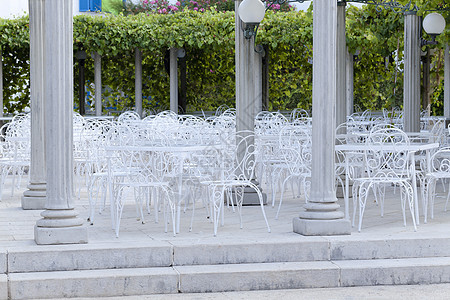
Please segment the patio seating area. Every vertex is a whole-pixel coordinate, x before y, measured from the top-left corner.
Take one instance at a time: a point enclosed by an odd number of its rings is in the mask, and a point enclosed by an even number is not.
[[[136,220],[136,213],[133,202],[126,203],[122,215],[120,237],[116,238],[111,222],[108,206],[96,217],[94,225],[89,225],[89,244],[46,246],[35,245],[33,227],[40,218],[41,211],[23,210],[17,198],[7,193],[0,203],[0,238],[1,242],[0,259],[2,274],[0,280],[0,295],[6,299],[6,293],[16,299],[109,296],[228,291],[274,289],[285,289],[374,285],[440,283],[449,282],[450,262],[446,257],[450,255],[449,212],[443,211],[447,196],[438,180],[434,217],[426,224],[421,223],[415,233],[413,226],[404,227],[400,215],[399,188],[394,194],[394,187],[387,188],[384,206],[384,216],[380,218],[380,207],[371,200],[367,205],[364,217],[364,229],[360,233],[355,226],[349,236],[309,237],[292,232],[292,219],[297,216],[305,200],[296,197],[287,189],[278,219],[274,219],[278,210],[267,205],[266,212],[271,228],[268,234],[259,206],[243,206],[244,229],[240,229],[238,214],[229,207],[225,209],[226,222],[214,238],[211,220],[207,219],[208,211],[203,207],[196,208],[193,230],[189,231],[192,212],[190,208],[181,214],[181,230],[175,237],[171,232],[165,233],[163,222],[155,223],[153,215],[146,215],[146,224]],[[88,219],[90,212],[86,191],[82,190],[80,200],[76,200],[76,209],[82,219]],[[338,202],[343,206],[343,198]]]
[[[74,206],[89,234],[89,244],[39,246],[34,243],[34,227],[41,218],[41,210],[23,210],[19,198],[25,190],[28,159],[19,153],[29,153],[24,139],[28,132],[13,122],[27,127],[26,116],[14,121],[3,131],[2,196],[0,203],[0,240],[3,246],[0,252],[0,297],[6,293],[17,299],[64,297],[136,295],[140,294],[353,286],[387,284],[450,283],[450,231],[450,212],[446,211],[449,182],[445,176],[447,135],[442,121],[436,118],[411,138],[399,128],[385,125],[379,117],[359,117],[357,127],[354,118],[338,128],[337,139],[336,186],[339,204],[349,220],[354,215],[360,217],[348,236],[304,236],[293,232],[293,221],[302,211],[310,193],[311,118],[303,112],[284,114],[263,111],[255,120],[255,134],[234,132],[234,110],[229,110],[205,119],[166,112],[141,120],[132,112],[125,113],[116,120],[85,120],[78,115],[74,116]],[[256,193],[257,202],[243,203],[242,186],[250,186]],[[16,156],[23,161],[23,171],[16,172],[8,166]],[[125,287],[106,289],[100,287],[103,283]],[[21,136],[20,147],[13,147],[17,133]],[[338,133],[341,127],[347,127],[347,133]],[[373,191],[364,186],[367,182],[373,185]],[[246,146],[239,147],[238,139]],[[369,163],[376,158],[378,164]]]
[[[305,110],[295,110],[284,115],[278,112],[261,112],[255,117],[255,132],[235,132],[235,110],[221,108],[215,115],[205,118],[164,112],[141,119],[135,112],[124,112],[115,121],[108,119],[86,119],[74,113],[74,192],[77,204],[88,202],[89,208],[88,220],[90,224],[100,222],[99,215],[108,216],[118,238],[122,219],[130,214],[126,207],[134,203],[138,219],[142,224],[151,219],[164,225],[164,233],[171,231],[174,236],[184,230],[195,230],[194,223],[201,213],[198,209],[205,209],[203,217],[209,219],[213,235],[225,224],[225,211],[230,210],[240,216],[240,227],[246,227],[246,204],[259,205],[262,211],[261,225],[265,223],[269,233],[271,220],[267,218],[260,189],[267,194],[269,206],[277,207],[275,218],[287,208],[282,199],[293,198],[297,200],[298,212],[309,197],[311,170],[311,118]],[[355,227],[355,216],[359,217],[359,231],[361,231],[362,218],[367,206],[374,200],[380,207],[380,215],[384,215],[384,202],[390,186],[399,187],[397,196],[400,200],[399,217],[402,213],[406,226],[406,207],[409,207],[413,227],[428,219],[428,210],[433,218],[435,193],[433,188],[437,177],[445,179],[446,159],[433,157],[432,167],[430,158],[438,149],[447,146],[447,132],[441,119],[426,117],[422,132],[406,133],[401,130],[401,125],[392,125],[390,113],[365,113],[351,115],[346,122],[337,128],[336,137],[336,188],[342,195],[345,214]],[[30,158],[30,129],[29,115],[19,115],[2,127],[2,159],[0,163],[2,178],[2,195],[6,194],[5,184],[11,185],[11,194],[28,180],[23,178],[28,169]],[[257,197],[254,202],[246,202],[242,187],[250,187]],[[191,221],[181,223],[181,214],[191,216]],[[295,215],[284,219],[289,223]],[[401,113],[396,112],[396,116],[401,120]],[[353,194],[353,205],[348,204]]]

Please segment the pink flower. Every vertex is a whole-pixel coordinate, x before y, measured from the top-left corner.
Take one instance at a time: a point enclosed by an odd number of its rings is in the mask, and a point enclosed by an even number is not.
[[[201,8],[200,11],[203,12],[205,11],[204,8]]]
[[[194,10],[197,11],[198,11],[198,7],[194,7]]]
[[[176,3],[176,6],[180,6],[181,4],[178,0]]]
[[[167,13],[167,11],[164,7],[162,10],[163,13]]]
[[[178,8],[176,7],[171,8],[175,11],[178,11]]]
[[[144,4],[148,4],[148,0],[144,0],[143,3]]]
[[[162,13],[161,9],[158,9],[158,13],[162,14],[160,13]]]

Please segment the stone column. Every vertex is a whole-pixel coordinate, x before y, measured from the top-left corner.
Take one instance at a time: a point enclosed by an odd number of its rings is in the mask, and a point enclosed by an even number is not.
[[[346,88],[347,108],[347,115],[350,116],[354,111],[354,63],[353,54],[349,53],[347,49],[346,62],[346,82],[347,90]]]
[[[416,12],[405,12],[404,47],[404,97],[403,101],[404,111],[403,117],[404,131],[409,132],[416,132],[420,131],[420,42],[419,38],[420,22],[419,18],[416,14]]]
[[[242,1],[238,0],[235,3],[235,49],[236,71],[236,125],[237,131],[248,130],[254,131],[254,114],[256,110],[255,107],[254,68],[254,37],[247,39],[244,36],[242,29],[241,21],[238,13],[239,6]]]
[[[450,52],[449,54],[450,48],[448,44],[446,44],[444,55],[444,117],[449,118],[450,118]]]
[[[262,111],[262,94],[263,90],[262,75],[262,59],[263,53],[258,53],[254,52],[254,63],[253,61],[254,68],[253,73],[254,83],[255,107],[255,111],[254,113],[255,115]]]
[[[178,49],[176,48],[170,48],[170,110],[176,113],[178,113],[178,67],[177,63]]]
[[[334,150],[336,118],[335,114],[336,98],[336,75],[337,57],[336,53],[337,39],[337,2],[332,0],[313,1],[313,80],[313,90],[312,103],[313,107],[312,142],[312,163],[311,192],[309,202],[304,206],[305,210],[300,213],[298,218],[293,218],[293,231],[303,235],[337,235],[350,233],[350,222],[344,219],[344,213],[338,210],[340,206],[337,203],[335,188],[335,155]]]
[[[262,104],[262,98],[256,96],[256,86],[261,85],[255,83],[255,72],[260,72],[261,62],[257,62],[258,66],[255,65],[256,56],[261,59],[255,51],[254,44],[254,37],[246,40],[242,29],[243,25],[238,13],[239,6],[242,0],[235,0],[235,40],[236,96],[236,131],[254,131],[254,120],[257,112],[260,108]],[[259,199],[257,193],[250,189],[246,189],[245,192],[243,202],[244,205],[259,205]],[[238,155],[244,155],[243,149],[238,149]],[[267,200],[267,195],[263,193],[263,200],[265,204]],[[255,177],[255,184],[258,184]],[[261,79],[260,75],[256,76]]]
[[[336,66],[337,70],[336,103],[336,126],[346,122],[347,113],[346,84],[346,60],[347,48],[346,41],[345,20],[345,16],[346,2],[337,2],[337,46],[336,50],[337,56]]]
[[[87,243],[87,229],[82,220],[78,218],[73,203],[73,65],[73,15],[72,11],[73,5],[72,0],[61,0],[57,1],[42,1],[45,14],[43,18],[44,38],[44,55],[43,74],[45,79],[44,86],[45,93],[43,109],[46,114],[44,125],[45,130],[44,137],[45,156],[53,159],[46,160],[47,190],[46,210],[41,213],[42,219],[38,220],[35,227],[35,240],[37,244],[52,244]]]
[[[430,55],[430,50],[427,46],[426,52],[425,50],[425,55],[421,56],[422,66],[422,73],[423,71],[422,80],[422,109],[428,109],[428,105],[430,104],[430,99],[429,95],[430,91],[430,66],[431,62]]]
[[[101,56],[96,52],[93,53],[94,63],[94,71],[95,93],[95,110],[96,116],[101,116],[102,114],[102,90],[101,69]]]
[[[270,59],[269,46],[267,45],[263,45],[264,53],[263,57],[262,58],[262,109],[265,110],[269,110],[269,67]]]
[[[135,109],[138,114],[142,117],[142,53],[137,47],[135,50]]]
[[[3,112],[4,108],[3,101],[3,67],[2,50],[0,46],[0,105],[1,109],[0,110],[0,117],[3,117]]]
[[[44,105],[45,92],[44,59],[44,0],[29,0],[30,22],[30,88],[31,126],[31,141],[30,180],[27,189],[22,196],[21,203],[23,209],[44,209],[46,204],[46,161],[44,139],[45,138],[44,129],[45,112]]]

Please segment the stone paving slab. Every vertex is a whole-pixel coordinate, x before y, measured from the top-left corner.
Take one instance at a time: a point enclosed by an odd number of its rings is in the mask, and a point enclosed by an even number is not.
[[[450,293],[450,284],[433,284],[429,285],[411,285],[348,287],[334,288],[299,289],[254,291],[222,292],[223,293],[185,293],[166,295],[154,295],[119,297],[109,297],[104,300],[177,300],[238,300],[259,299],[263,300],[268,299],[305,300],[359,300],[363,299],[378,300],[397,300],[401,299],[416,300],[432,299],[433,300],[448,300]],[[77,300],[86,300],[94,298],[81,298]]]
[[[169,243],[161,241],[149,241],[147,242],[138,242],[131,244],[120,244],[112,246],[110,243],[98,244],[80,245],[76,244],[72,245],[61,245],[30,247],[16,247],[8,249],[8,273],[27,272],[54,271],[81,270],[108,269],[115,268],[135,268],[171,266],[173,263],[173,248]]]
[[[326,241],[308,241],[306,238],[303,242],[288,240],[280,240],[276,242],[268,241],[229,243],[198,244],[194,246],[190,243],[183,243],[171,242],[174,246],[174,265],[204,265],[227,264],[252,263],[279,262],[289,262],[327,260],[330,258],[329,251],[329,243]]]
[[[425,284],[450,283],[450,257],[439,257],[437,258],[418,258],[378,260],[342,261],[334,261],[335,265],[341,269],[341,286],[390,285],[415,284]]]
[[[0,299],[8,299],[8,280],[7,275],[3,274],[0,274]]]
[[[10,298],[15,299],[48,298],[94,297],[152,294],[177,293],[178,287],[179,275],[171,268],[136,268],[132,269],[118,269],[79,271],[51,272],[21,273],[11,273],[9,276]]]
[[[170,232],[165,233],[161,213],[159,223],[155,223],[153,212],[146,216],[146,225],[136,220],[136,214],[133,198],[126,202],[122,219],[119,238],[116,238],[112,228],[108,204],[102,214],[97,213],[94,225],[89,226],[89,244],[108,243],[115,245],[146,241],[167,241],[176,243],[211,244],[267,241],[274,242],[289,240],[296,241],[306,238],[293,232],[292,223],[293,218],[298,216],[304,203],[303,199],[292,196],[289,188],[285,195],[279,219],[275,220],[276,209],[267,204],[265,209],[272,231],[268,234],[259,206],[243,207],[243,229],[239,228],[239,216],[229,208],[225,208],[225,226],[219,228],[217,237],[213,236],[212,222],[207,217],[206,209],[197,203],[193,230],[189,232],[189,227],[192,211],[190,207],[181,216],[181,231],[174,238]],[[449,238],[450,212],[444,212],[445,198],[437,197],[435,207],[435,218],[426,224],[421,223],[415,233],[409,218],[407,227],[403,227],[398,188],[395,194],[392,188],[387,187],[384,218],[380,216],[380,207],[375,203],[368,202],[361,234],[354,227],[351,234],[347,236],[312,237],[306,241],[360,241],[378,239],[410,239]],[[9,193],[5,193],[0,203],[0,246],[13,246],[17,243],[26,242],[32,245],[34,235],[33,231],[36,221],[41,218],[40,211],[22,210],[20,206],[20,197],[25,189],[22,188],[11,197]],[[73,200],[81,218],[87,219],[89,207],[86,190],[82,189],[81,198]],[[438,188],[439,195],[447,195],[442,190],[442,186]]]
[[[331,254],[331,260],[374,259],[404,258],[450,256],[450,237],[423,238],[422,236],[417,238],[411,237],[407,238],[395,237],[376,238],[370,239],[366,238],[361,240],[330,240]]]
[[[186,266],[174,267],[180,273],[180,293],[197,293],[225,291],[271,290],[276,289],[304,288],[335,287],[339,286],[339,268],[330,262],[292,262],[288,263],[243,264],[236,265],[210,266]]]

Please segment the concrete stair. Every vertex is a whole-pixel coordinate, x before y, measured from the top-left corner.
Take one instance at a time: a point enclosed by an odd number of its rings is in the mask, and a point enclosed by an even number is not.
[[[0,252],[0,298],[8,299],[119,296],[132,295],[209,292],[332,287],[400,284],[425,284],[450,282],[450,238],[431,238],[415,239],[409,238],[361,240],[342,237],[308,237],[291,239],[287,237],[269,242],[209,242],[195,244],[191,241],[160,241],[124,244],[110,243],[79,245],[38,246],[32,245],[6,248]]]

